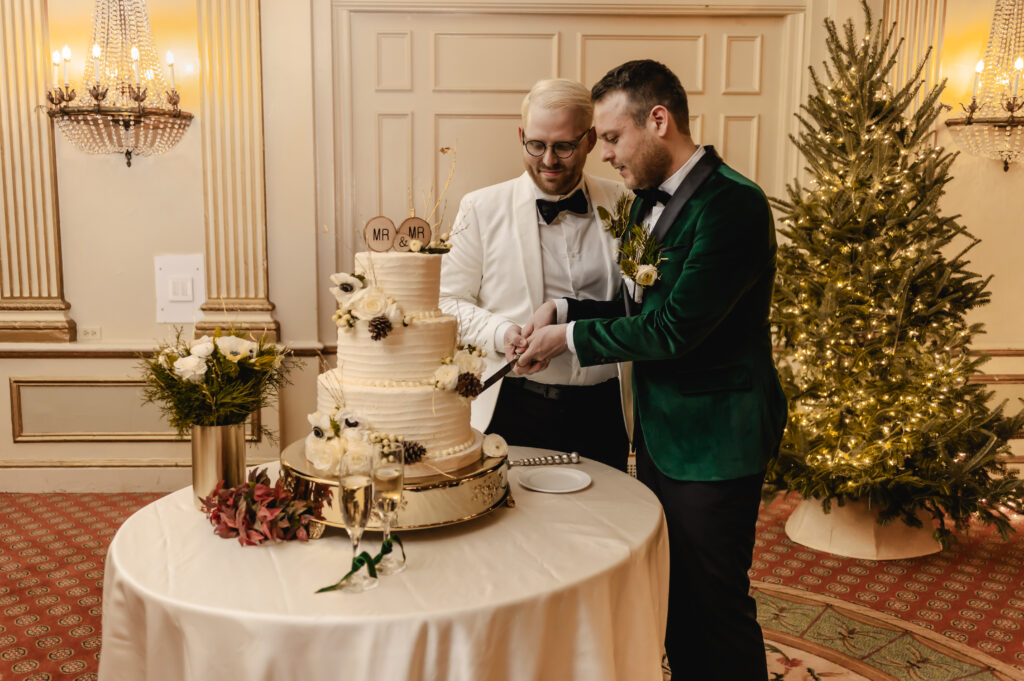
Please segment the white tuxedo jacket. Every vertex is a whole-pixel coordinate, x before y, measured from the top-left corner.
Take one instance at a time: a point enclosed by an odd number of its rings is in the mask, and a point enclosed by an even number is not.
[[[544,301],[544,283],[535,189],[532,179],[525,172],[518,178],[474,191],[463,197],[452,228],[451,251],[442,258],[440,308],[458,319],[461,342],[473,344],[486,352],[485,378],[505,363],[504,348],[495,346],[495,332],[506,320],[522,327]],[[603,206],[611,212],[619,196],[626,191],[622,184],[601,178],[583,175],[590,199],[593,227],[602,233],[608,271],[605,299],[613,299],[619,287],[620,276],[616,259],[616,245],[601,223],[595,206]],[[489,388],[472,402],[472,426],[482,432],[490,422],[500,385]]]

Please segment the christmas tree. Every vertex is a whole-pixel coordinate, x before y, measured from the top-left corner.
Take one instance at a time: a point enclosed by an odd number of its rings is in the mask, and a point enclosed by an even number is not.
[[[781,235],[772,316],[780,375],[790,401],[790,416],[780,454],[767,471],[766,498],[787,489],[821,501],[827,512],[832,502],[863,500],[878,512],[879,523],[901,520],[919,528],[918,511],[926,511],[939,521],[936,538],[946,544],[951,536],[950,524],[962,531],[974,516],[997,527],[1004,539],[1011,529],[1007,513],[1021,511],[1024,485],[996,456],[1008,452],[1007,439],[1024,424],[1024,412],[1011,417],[990,405],[991,393],[970,379],[986,358],[971,355],[968,348],[983,326],[966,322],[967,313],[989,301],[988,280],[969,270],[968,253],[978,242],[954,216],[943,216],[938,207],[956,155],[934,145],[933,126],[942,108],[937,99],[945,83],[933,88],[914,111],[924,61],[908,84],[896,91],[889,83],[899,47],[888,53],[893,31],[874,24],[865,2],[866,35],[857,33],[851,19],[841,33],[826,19],[828,57],[822,78],[811,68],[812,94],[798,115],[800,130],[792,139],[806,161],[810,187],[797,181],[787,186],[787,199],[774,199]]]

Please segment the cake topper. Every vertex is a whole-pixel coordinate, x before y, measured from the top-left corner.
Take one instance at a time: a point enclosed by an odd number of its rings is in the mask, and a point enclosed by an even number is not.
[[[400,252],[447,253],[451,247],[449,240],[451,232],[441,233],[441,225],[444,220],[444,212],[446,205],[445,196],[451,183],[455,167],[455,149],[448,145],[439,150],[442,155],[451,154],[451,163],[444,187],[435,198],[433,186],[429,192],[424,192],[424,208],[427,213],[426,218],[418,217],[412,204],[412,192],[410,188],[410,215],[397,229],[391,220],[385,216],[377,216],[367,222],[363,231],[364,240],[368,249],[375,252],[385,252],[393,250]]]
[[[398,228],[398,233],[394,242],[394,247],[396,251],[400,251],[419,250],[419,248],[412,248],[410,244],[414,241],[418,242],[421,248],[429,244],[432,236],[432,230],[430,225],[427,221],[420,217],[412,216],[403,221]]]
[[[394,244],[397,231],[393,222],[388,218],[384,216],[377,216],[368,221],[364,229],[364,239],[367,246],[370,250],[377,252],[384,252],[390,250]]]

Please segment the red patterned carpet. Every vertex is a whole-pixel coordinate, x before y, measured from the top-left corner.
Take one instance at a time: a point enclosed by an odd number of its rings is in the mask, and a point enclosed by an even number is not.
[[[880,562],[841,558],[791,543],[785,535],[783,524],[798,500],[791,496],[762,510],[751,577],[759,598],[760,616],[770,642],[769,657],[786,680],[840,678],[833,673],[809,672],[793,652],[810,651],[844,669],[856,669],[864,678],[909,681],[1024,678],[1024,517],[1016,520],[1017,534],[1008,544],[979,527],[952,550],[920,559]],[[135,510],[162,495],[154,494],[0,494],[0,681],[94,681],[98,667],[103,562],[108,543],[119,525]],[[932,653],[948,640],[950,658]],[[930,630],[930,638],[914,631]],[[865,612],[879,613],[873,621]],[[781,643],[790,653],[778,652]],[[901,633],[899,622],[909,624]]]
[[[795,494],[786,499],[777,499],[760,513],[751,581],[781,585],[859,605],[938,634],[1021,671],[1019,678],[1024,677],[1024,517],[1017,517],[1013,524],[1018,533],[1004,543],[994,531],[979,525],[967,535],[959,535],[959,544],[947,551],[915,559],[878,561],[844,558],[806,548],[789,540],[784,531],[785,522],[800,499]],[[908,676],[895,676],[918,681],[934,678],[953,679],[959,676]]]
[[[0,681],[95,681],[101,640],[100,623],[104,560],[108,544],[119,526],[131,513],[160,496],[156,494],[0,494]]]

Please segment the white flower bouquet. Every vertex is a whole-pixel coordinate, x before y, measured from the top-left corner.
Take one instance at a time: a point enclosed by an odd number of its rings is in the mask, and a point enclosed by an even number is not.
[[[253,412],[273,403],[291,367],[286,348],[263,340],[253,341],[231,334],[223,334],[218,330],[213,337],[206,336],[190,341],[179,332],[174,342],[160,347],[153,355],[141,358],[141,367],[146,385],[144,391],[145,403],[158,403],[172,426],[183,436],[193,425],[210,426],[242,423]]]

